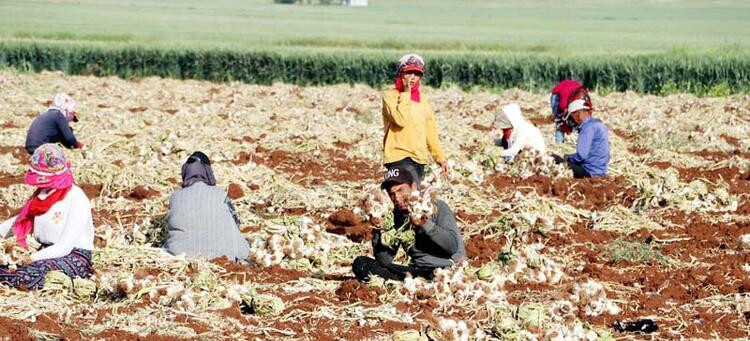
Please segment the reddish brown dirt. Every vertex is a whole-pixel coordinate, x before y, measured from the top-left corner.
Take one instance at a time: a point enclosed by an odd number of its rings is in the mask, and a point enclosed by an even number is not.
[[[735,148],[739,148],[741,147],[741,143],[739,139],[728,135],[726,134],[721,134],[720,136],[729,144],[735,147]]]
[[[472,235],[465,244],[466,253],[470,264],[473,266],[478,267],[490,261],[496,260],[498,255],[502,248],[506,243],[506,239],[503,235],[495,239],[487,239],[482,235]]]
[[[479,131],[485,131],[483,132],[491,131],[493,130],[492,126],[486,126],[476,123],[471,125],[472,128]]]
[[[29,334],[28,326],[26,322],[5,317],[0,317],[0,338],[16,341],[36,341],[36,339]]]
[[[627,141],[632,141],[636,139],[636,135],[634,133],[615,128],[612,128],[611,131],[621,138]]]
[[[16,184],[23,184],[24,182],[24,175],[15,175],[2,172],[0,172],[0,187],[5,187]]]
[[[528,119],[530,122],[536,126],[546,125],[550,124],[554,124],[554,119],[550,116],[543,116],[539,117],[533,117]]]
[[[10,129],[19,128],[21,127],[17,125],[12,122],[5,121],[1,126],[0,124],[0,128],[1,127],[5,129]]]
[[[735,194],[750,193],[750,173],[746,172],[742,173],[740,169],[735,167],[724,167],[716,169],[708,170],[699,167],[687,168],[678,167],[679,177],[682,181],[687,182],[704,179],[713,182],[723,181],[729,184],[729,192]]]
[[[303,185],[318,185],[328,181],[353,181],[376,180],[380,179],[382,171],[381,167],[375,162],[359,160],[347,156],[345,151],[340,149],[329,149],[321,151],[318,157],[310,153],[295,153],[278,150],[273,151],[257,146],[253,155],[242,151],[232,163],[236,165],[244,164],[252,161],[258,164],[262,164],[277,171],[284,173],[291,181]]]
[[[228,194],[229,198],[234,200],[242,198],[245,194],[244,191],[240,185],[234,183],[230,183],[228,187]]]
[[[281,268],[277,265],[268,268],[247,266],[234,262],[230,262],[226,257],[222,257],[211,260],[211,262],[223,268],[228,272],[221,277],[228,277],[229,280],[240,283],[244,283],[248,281],[276,284],[292,281],[303,277],[307,277],[307,274],[299,271]]]
[[[371,287],[356,280],[347,280],[338,287],[335,292],[336,296],[342,301],[351,302],[363,301],[369,303],[379,303],[379,296],[385,293],[384,289],[377,287]]]
[[[670,163],[668,162],[658,161],[653,161],[655,162],[651,162],[647,163],[648,166],[659,169],[664,170],[665,170],[671,167],[675,167]]]
[[[463,210],[460,209],[456,211],[456,217],[460,220],[468,224],[473,224],[481,220],[483,220],[483,217],[477,214],[475,214],[469,213]]]
[[[107,224],[115,226],[121,223],[124,225],[130,225],[143,219],[144,218],[140,215],[141,211],[135,208],[134,208],[123,211],[114,211],[103,209],[93,209],[92,216],[95,226],[100,226],[104,224]]]
[[[127,198],[138,201],[142,201],[142,200],[160,196],[162,194],[156,190],[149,187],[144,186],[140,185],[132,189],[126,196]]]
[[[372,240],[372,226],[348,209],[340,209],[340,210],[331,215],[328,220],[327,232],[345,236],[355,242],[360,242]]]
[[[485,184],[493,185],[496,190],[508,190],[527,192],[533,189],[540,195],[555,197],[575,207],[593,210],[603,210],[612,205],[618,204],[628,207],[640,196],[637,189],[630,184],[626,178],[620,176],[614,177],[575,179],[562,178],[558,179],[537,175],[524,179],[497,174],[486,179]]]
[[[28,164],[30,157],[25,148],[16,146],[0,146],[0,154],[11,154],[15,158],[22,164]]]
[[[632,147],[628,147],[627,150],[631,153],[637,155],[645,155],[651,152],[650,151],[648,148]]]
[[[720,161],[731,158],[731,157],[735,156],[746,159],[750,159],[750,152],[744,152],[739,150],[735,150],[731,152],[716,151],[708,150],[703,150],[695,152],[690,153],[690,154],[705,158],[714,161]]]
[[[84,183],[82,184],[78,184],[78,185],[84,192],[89,199],[93,199],[99,197],[101,193],[103,186],[102,184],[94,184]]]

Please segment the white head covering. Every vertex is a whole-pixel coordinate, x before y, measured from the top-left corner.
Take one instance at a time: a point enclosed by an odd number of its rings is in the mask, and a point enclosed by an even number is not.
[[[423,58],[417,54],[411,53],[403,56],[399,59],[398,64],[398,72],[400,73],[402,69],[408,65],[415,65],[423,69],[425,65]]]
[[[590,110],[590,109],[586,104],[586,102],[582,99],[578,99],[573,101],[568,104],[567,113],[572,113],[583,109]]]
[[[59,93],[54,96],[52,103],[51,109],[58,109],[64,114],[68,115],[69,113],[74,111],[76,102],[75,100],[68,95],[64,93]]]

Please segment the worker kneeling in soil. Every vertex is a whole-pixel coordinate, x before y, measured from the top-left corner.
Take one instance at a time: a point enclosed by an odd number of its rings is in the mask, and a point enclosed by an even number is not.
[[[169,204],[168,221],[168,236],[164,248],[173,255],[183,254],[189,257],[204,257],[210,259],[225,256],[230,260],[234,261],[247,259],[249,254],[249,246],[246,240],[239,230],[240,222],[233,205],[224,190],[216,186],[216,181],[208,157],[203,153],[198,151],[191,154],[181,169],[182,188],[172,194]]]
[[[551,111],[555,124],[555,139],[556,143],[563,143],[565,134],[570,134],[575,126],[575,122],[571,122],[569,119],[565,119],[569,103],[576,99],[582,98],[590,108],[592,107],[588,91],[581,83],[575,80],[563,80],[557,84],[551,91],[550,99]]]
[[[438,136],[435,116],[427,97],[419,91],[420,81],[425,71],[423,58],[418,55],[414,54],[407,54],[398,60],[397,75],[394,88],[384,92],[382,112],[385,133],[384,140],[384,166],[388,169],[396,167],[404,167],[412,172],[417,183],[421,182],[424,175],[424,167],[429,161],[430,156],[439,164],[444,172],[448,170],[448,164],[440,143]]]
[[[514,160],[523,149],[534,149],[541,155],[545,153],[545,145],[543,137],[539,129],[524,118],[519,105],[514,103],[504,106],[501,111],[497,112],[493,124],[493,128],[501,129],[503,133],[502,137],[495,140],[495,144],[506,149],[501,152],[501,156],[507,161]]]
[[[25,148],[29,154],[32,154],[36,148],[45,143],[59,143],[63,145],[67,148],[82,148],[83,144],[77,140],[69,124],[70,121],[78,122],[78,114],[75,110],[75,102],[71,97],[64,93],[58,93],[53,99],[51,107],[46,111],[34,119],[27,133]]]
[[[41,248],[29,256],[25,256],[18,261],[19,268],[13,272],[6,266],[0,266],[0,283],[13,287],[30,290],[43,288],[45,276],[49,271],[60,271],[72,278],[77,277],[86,278],[94,274],[91,259],[94,246],[94,230],[90,202],[85,193],[74,182],[70,163],[66,161],[62,148],[53,144],[44,144],[35,150],[31,158],[30,167],[23,182],[37,188],[33,195],[26,203],[18,215],[0,224],[0,235],[7,238],[12,232],[20,246],[28,249],[27,238],[30,233],[41,244]]]
[[[555,156],[557,163],[566,162],[573,172],[575,178],[594,177],[606,176],[608,171],[608,164],[610,159],[609,138],[608,130],[604,124],[598,120],[591,117],[591,110],[590,106],[585,99],[575,99],[568,106],[568,112],[564,119],[570,118],[576,125],[578,132],[578,137],[575,153],[567,155],[563,158]]]
[[[381,187],[388,192],[390,198],[394,205],[393,213],[394,217],[394,228],[403,231],[413,231],[413,241],[400,241],[389,246],[382,237],[385,232],[378,230],[373,231],[372,243],[375,259],[365,256],[360,256],[355,259],[352,266],[353,272],[359,281],[368,281],[371,275],[378,276],[387,280],[404,280],[408,272],[412,275],[432,279],[434,269],[452,266],[465,257],[465,248],[453,213],[447,204],[440,200],[433,200],[433,214],[428,217],[411,217],[408,203],[412,192],[418,188],[410,170],[403,167],[397,167],[388,171]],[[392,263],[399,247],[403,247],[411,260],[408,266],[400,265]]]

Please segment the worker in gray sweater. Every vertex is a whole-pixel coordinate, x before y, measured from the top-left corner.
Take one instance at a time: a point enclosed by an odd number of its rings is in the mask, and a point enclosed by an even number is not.
[[[169,204],[168,223],[168,236],[165,245],[165,249],[172,254],[177,255],[183,254],[189,257],[201,257],[210,259],[225,256],[232,261],[244,260],[248,258],[249,252],[249,244],[239,230],[240,223],[233,205],[224,190],[216,186],[216,180],[212,171],[209,158],[203,153],[198,151],[193,153],[182,167],[182,188],[171,195]]]
[[[409,265],[399,265],[392,262],[400,245],[391,246],[385,245],[381,239],[382,233],[377,229],[373,230],[372,246],[375,258],[360,256],[355,259],[352,265],[355,276],[361,281],[368,281],[371,275],[375,275],[388,280],[404,280],[408,272],[414,276],[432,279],[434,269],[452,266],[465,257],[465,248],[453,212],[445,202],[436,199],[432,202],[435,208],[434,212],[430,217],[414,218],[410,217],[408,202],[412,192],[418,188],[412,175],[407,169],[393,168],[386,173],[385,180],[381,186],[388,194],[394,205],[394,227],[402,229],[412,229],[414,233],[414,242],[407,245],[400,243],[411,259]]]

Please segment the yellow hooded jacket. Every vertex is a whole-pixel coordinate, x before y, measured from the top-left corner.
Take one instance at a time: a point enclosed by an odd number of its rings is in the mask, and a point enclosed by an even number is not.
[[[435,117],[426,95],[422,94],[420,102],[412,102],[410,93],[400,92],[394,89],[384,91],[382,112],[384,125],[384,163],[391,163],[409,157],[420,164],[428,164],[430,155],[438,164],[446,161],[437,133],[437,127]]]

